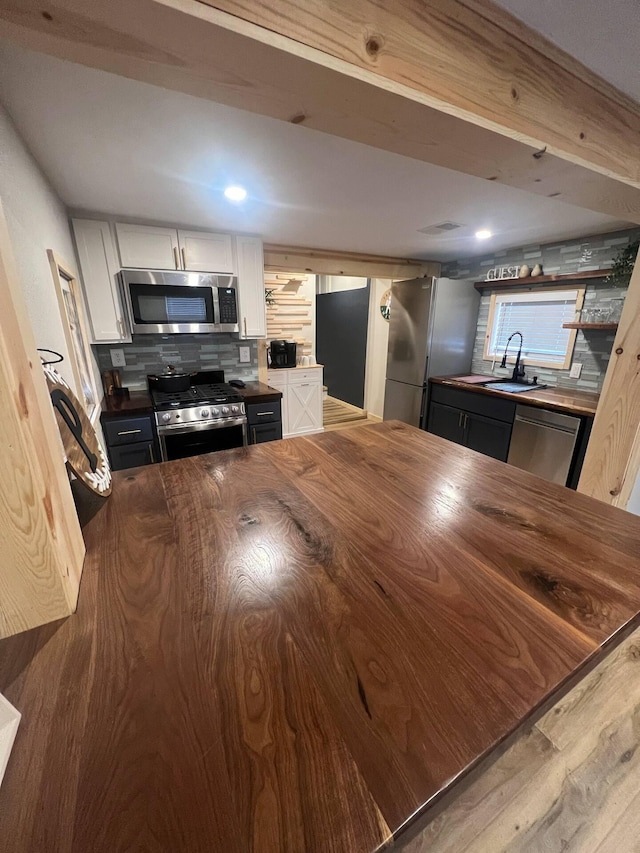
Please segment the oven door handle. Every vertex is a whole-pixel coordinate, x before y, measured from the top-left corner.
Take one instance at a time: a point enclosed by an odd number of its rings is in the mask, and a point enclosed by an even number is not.
[[[247,421],[246,416],[235,418],[230,418],[204,422],[196,422],[163,426],[157,426],[157,432],[159,436],[166,435],[174,435],[192,432],[246,425]]]

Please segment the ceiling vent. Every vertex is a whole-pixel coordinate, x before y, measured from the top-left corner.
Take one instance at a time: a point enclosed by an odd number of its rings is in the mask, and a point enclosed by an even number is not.
[[[436,225],[428,226],[417,230],[421,233],[433,236],[437,236],[464,227],[462,224],[450,221],[446,221]]]

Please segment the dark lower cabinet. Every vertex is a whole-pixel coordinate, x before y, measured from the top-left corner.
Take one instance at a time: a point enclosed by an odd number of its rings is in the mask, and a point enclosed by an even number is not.
[[[255,444],[282,439],[282,425],[280,421],[276,423],[262,423],[257,425],[249,426],[249,444]]]
[[[283,435],[281,412],[281,400],[276,400],[272,402],[246,404],[246,409],[248,425],[248,438],[249,444],[257,444],[282,439]]]
[[[459,444],[464,444],[463,412],[459,409],[438,403],[432,402],[429,408],[429,412],[427,430],[434,434]]]
[[[502,461],[506,461],[508,454],[512,425],[503,421],[469,412],[443,404],[432,402],[429,408],[429,413],[427,429],[432,433],[469,448]]]
[[[473,414],[464,414],[466,439],[465,445],[471,449],[504,462],[507,460],[511,437],[512,425],[495,419]]]
[[[129,445],[122,445],[109,448],[109,453],[112,470],[119,470],[151,464],[156,461],[153,443],[149,442],[143,443],[136,443]]]
[[[114,418],[102,418],[102,425],[111,467],[114,471],[151,464],[160,460],[156,434],[151,414],[147,415],[125,416]]]

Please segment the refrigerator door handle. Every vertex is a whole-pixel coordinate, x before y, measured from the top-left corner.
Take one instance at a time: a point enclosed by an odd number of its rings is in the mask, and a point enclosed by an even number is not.
[[[426,422],[427,408],[427,393],[428,389],[426,384],[423,389],[419,423],[419,428],[426,430],[427,426]]]

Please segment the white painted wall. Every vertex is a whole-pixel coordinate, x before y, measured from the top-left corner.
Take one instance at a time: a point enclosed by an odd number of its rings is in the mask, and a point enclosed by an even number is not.
[[[46,252],[51,248],[75,270],[77,265],[65,207],[55,193],[18,134],[6,110],[0,104],[0,197],[6,218],[15,260],[37,346],[54,349],[65,357],[65,362],[59,366],[60,371],[71,387],[75,389],[75,383],[70,364],[52,276]]]
[[[320,275],[316,277],[318,281],[317,289],[317,293],[322,294],[343,291],[354,289],[363,288],[367,285],[367,278],[347,276],[339,276]]]
[[[379,417],[383,416],[389,325],[382,316],[379,308],[381,297],[386,290],[391,287],[391,280],[381,279],[372,279],[370,294],[365,383],[364,408],[370,413]]]

